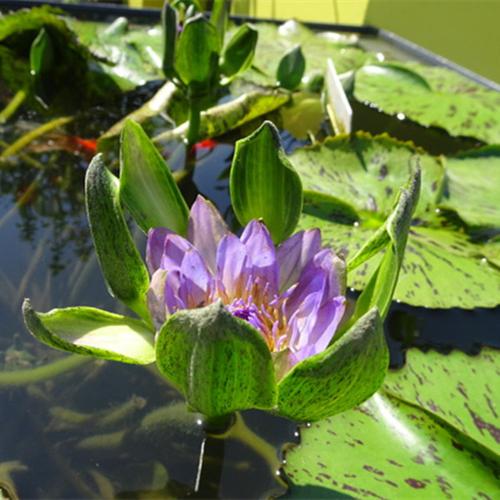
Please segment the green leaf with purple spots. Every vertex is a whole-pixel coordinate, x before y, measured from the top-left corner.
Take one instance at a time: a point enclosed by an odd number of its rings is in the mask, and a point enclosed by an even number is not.
[[[355,498],[404,498],[419,499],[442,498],[464,499],[477,498],[494,498],[498,493],[498,481],[494,474],[500,463],[490,452],[420,408],[408,404],[381,391],[359,407],[319,422],[301,431],[301,444],[287,452],[284,469],[291,483],[291,492],[293,497],[295,484],[305,491],[322,492],[321,498],[335,498],[339,491]]]
[[[408,350],[406,364],[401,370],[390,372],[385,381],[384,388],[390,394],[410,404],[422,407],[428,412],[441,419],[490,450],[500,456],[500,386],[496,382],[500,376],[500,357],[498,351],[484,347],[478,356],[470,356],[458,351],[446,356],[433,351],[424,353],[416,349]]]
[[[498,110],[500,109],[500,93],[485,88],[468,80],[445,68],[429,68],[420,64],[389,63],[367,65],[356,71],[354,97],[359,101],[376,107],[385,113],[394,115],[402,113],[412,120],[426,127],[439,127],[445,129],[450,135],[472,137],[491,144],[500,143],[500,122]]]
[[[439,203],[439,207],[455,211],[465,223],[471,226],[478,226],[494,228],[500,227],[500,146],[496,145],[482,148],[464,153],[456,157],[447,159],[446,164],[446,182],[443,197]]]
[[[419,165],[422,173],[421,194],[412,223],[399,279],[394,298],[412,305],[436,308],[460,307],[464,308],[493,307],[500,303],[500,269],[495,263],[493,251],[487,252],[488,246],[472,242],[463,230],[459,229],[436,211],[445,195],[445,159],[434,158],[406,143],[399,142],[386,136],[373,137],[360,133],[349,138],[341,136],[326,140],[323,144],[296,150],[289,158],[301,177],[305,192],[303,214],[299,223],[300,228],[320,227],[324,242],[339,252],[347,254],[347,260],[355,254],[384,222],[390,212],[395,194],[408,177],[413,166]],[[362,291],[380,261],[381,255],[376,255],[349,273],[349,286]],[[463,209],[473,204],[464,200]],[[482,214],[479,205],[476,214]]]

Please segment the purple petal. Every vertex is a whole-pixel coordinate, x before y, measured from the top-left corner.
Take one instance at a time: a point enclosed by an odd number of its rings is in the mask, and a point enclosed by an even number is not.
[[[323,249],[314,256],[313,261],[313,265],[325,271],[328,277],[326,295],[329,298],[345,295],[346,285],[346,278],[345,261],[337,256],[331,249]]]
[[[229,233],[227,226],[217,210],[209,201],[205,200],[202,196],[198,195],[190,210],[188,230],[188,240],[199,250],[211,272],[215,275],[216,265],[216,257],[217,247],[223,236]]]
[[[162,255],[166,237],[171,234],[175,234],[167,228],[151,228],[148,233],[146,249],[146,262],[151,275],[160,267]]]
[[[193,245],[188,241],[182,237],[176,234],[170,234],[165,239],[160,265],[162,269],[169,271],[180,270],[184,256],[190,250],[194,249]]]
[[[329,300],[320,307],[315,316],[315,321],[308,323],[290,343],[291,350],[295,355],[295,359],[299,361],[318,353],[323,352],[328,346],[336,331],[345,311],[345,298],[340,296]]]
[[[193,248],[186,252],[183,258],[180,270],[181,272],[181,282],[179,290],[179,296],[185,304],[187,308],[195,308],[203,306],[210,302],[210,298],[214,287],[214,279],[208,270],[204,261],[197,249]]]
[[[295,310],[288,322],[289,334],[289,347],[292,352],[296,352],[307,346],[309,333],[315,326],[318,313],[320,309],[323,295],[323,291],[321,290],[307,295]]]
[[[276,250],[269,232],[265,225],[261,221],[253,220],[246,226],[240,239],[243,244],[245,245],[251,268],[252,281],[258,282],[260,291],[267,293],[270,299],[278,293],[278,266],[276,256]]]
[[[182,279],[180,271],[169,271],[166,276],[165,287],[165,292],[164,297],[166,309],[168,314],[173,314],[179,310],[186,309],[186,305],[180,296],[179,292],[181,287]]]
[[[243,296],[249,276],[248,259],[245,245],[234,235],[230,233],[222,238],[217,249],[216,261],[217,265],[217,284],[220,294],[226,298],[225,302],[230,301],[236,298],[244,298]]]
[[[149,288],[147,292],[147,301],[149,310],[151,314],[154,325],[157,330],[162,326],[166,319],[165,298],[165,285],[167,272],[161,269],[157,269],[152,276]]]
[[[287,291],[288,297],[285,304],[285,313],[287,318],[291,318],[296,311],[298,310],[311,294],[318,294],[318,309],[324,301],[328,278],[327,274],[324,270],[313,267],[310,267],[303,272],[299,283],[295,285]]]
[[[285,290],[297,282],[304,268],[308,263],[321,248],[321,232],[317,229],[301,231],[290,237],[277,248],[277,259],[279,267],[279,287],[281,291]]]

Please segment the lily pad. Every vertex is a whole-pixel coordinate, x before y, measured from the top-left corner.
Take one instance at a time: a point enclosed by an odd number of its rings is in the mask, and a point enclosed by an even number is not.
[[[498,109],[500,109],[500,93],[485,88],[469,81],[450,70],[443,68],[430,68],[414,63],[409,64],[399,63],[368,64],[356,72],[355,80],[354,95],[357,100],[375,106],[385,113],[393,115],[403,113],[408,118],[427,127],[439,127],[445,129],[450,135],[472,137],[491,144],[500,143],[500,121],[498,117]]]
[[[468,152],[455,158],[448,159],[446,163],[446,186],[443,198],[439,203],[440,207],[456,211],[462,220],[471,226],[500,227],[500,146],[488,146],[474,151]]]
[[[123,91],[130,90],[149,81],[162,78],[162,35],[160,27],[137,26],[129,27],[127,23],[121,31],[111,31],[106,28],[110,25],[102,23],[85,22],[72,20],[71,25],[78,34],[80,39],[100,61],[96,63],[100,71],[112,78]]]
[[[373,138],[365,134],[357,134],[351,138],[341,137],[326,140],[324,144],[296,150],[290,159],[301,176],[305,192],[304,212],[299,224],[300,228],[318,227],[322,230],[323,240],[337,251],[352,256],[381,224],[390,211],[394,196],[414,164],[419,164],[422,172],[422,184],[421,195],[410,231],[404,260],[394,298],[412,305],[436,308],[460,307],[464,308],[493,307],[500,303],[500,269],[487,260],[491,253],[483,252],[484,245],[472,242],[465,232],[435,212],[443,196],[444,168],[440,160],[429,156],[408,144],[383,136]],[[349,274],[349,286],[362,290],[381,257],[377,255]]]
[[[500,387],[493,382],[500,376],[500,365],[497,351],[484,348],[478,356],[473,357],[458,351],[445,357],[435,352],[424,353],[419,350],[413,349],[408,352],[405,367],[395,372],[390,372],[384,383],[384,389],[392,395],[408,403],[419,406],[461,431],[465,435],[480,443],[500,456],[500,421],[496,406],[500,400]]]
[[[338,72],[342,73],[359,68],[372,56],[354,44],[349,37],[333,37],[323,33],[316,33],[305,26],[295,21],[289,21],[279,26],[269,23],[259,23],[255,26],[259,34],[254,61],[254,69],[250,69],[242,75],[243,79],[251,81],[256,84],[266,86],[276,84],[276,75],[279,63],[284,54],[299,44],[306,60],[306,67],[303,81],[311,80],[315,75],[323,75],[326,69],[326,58],[333,59]]]
[[[482,387],[495,376],[495,368],[487,359],[499,356],[493,351],[486,351],[477,360],[458,352],[448,356],[434,355],[432,367],[435,371],[435,381],[429,388],[420,384],[410,385],[407,381],[421,374],[410,375],[414,358],[410,358],[410,364],[406,371],[393,373],[389,378],[391,386],[403,386],[399,391],[412,400],[412,405],[382,390],[361,406],[303,429],[301,444],[287,454],[284,469],[292,483],[292,496],[295,484],[307,496],[306,491],[322,491],[322,497],[336,498],[340,492],[356,498],[372,496],[378,498],[494,498],[498,491],[498,480],[495,473],[499,465],[498,457],[470,436],[463,434],[443,419],[435,417],[426,404],[431,387],[437,389],[436,397],[444,414],[451,415],[456,407],[456,400],[446,391],[439,393],[437,382],[448,380],[444,367],[467,367],[467,371],[452,376],[458,380],[462,376],[463,390],[473,397],[468,401],[472,410],[480,414],[486,404],[478,394],[472,396],[476,388]],[[481,369],[487,363],[489,369],[485,374]],[[423,399],[424,408],[419,406]]]

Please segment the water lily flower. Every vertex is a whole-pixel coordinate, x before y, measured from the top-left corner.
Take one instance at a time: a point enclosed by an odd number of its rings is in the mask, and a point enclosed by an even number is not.
[[[342,319],[345,309],[345,263],[328,248],[322,248],[320,231],[316,229],[298,232],[282,243],[276,248],[264,223],[253,219],[244,229],[240,237],[230,232],[221,216],[211,203],[199,195],[190,212],[187,240],[165,228],[154,228],[149,231],[146,258],[152,277],[148,295],[148,304],[157,329],[163,324],[168,316],[180,310],[198,308],[220,300],[231,314],[248,322],[262,334],[279,367],[279,376],[304,359],[326,349]]]

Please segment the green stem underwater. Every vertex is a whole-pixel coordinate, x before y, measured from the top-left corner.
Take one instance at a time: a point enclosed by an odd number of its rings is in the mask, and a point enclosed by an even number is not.
[[[27,93],[26,89],[19,89],[4,109],[0,113],[0,124],[5,123],[19,108],[23,103],[27,97]]]
[[[72,121],[74,117],[60,117],[47,122],[23,135],[3,151],[0,155],[0,159],[4,159],[8,157],[16,154],[26,147],[29,144],[40,137],[49,132]]]
[[[76,355],[72,355],[42,366],[29,369],[10,371],[6,371],[0,372],[0,387],[21,386],[40,382],[54,378],[68,371],[70,371],[89,362],[94,361],[94,358]]]

